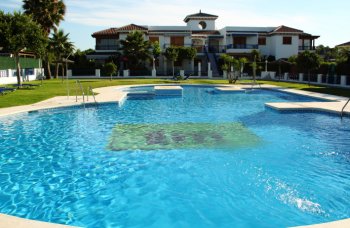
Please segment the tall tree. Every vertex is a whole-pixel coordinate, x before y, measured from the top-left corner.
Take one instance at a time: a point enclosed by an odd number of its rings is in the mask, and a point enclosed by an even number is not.
[[[133,31],[127,35],[126,39],[121,41],[122,47],[123,55],[128,59],[129,67],[136,67],[140,66],[143,62],[150,59],[151,57],[151,46],[150,42],[144,39],[143,34],[142,32],[138,31]]]
[[[55,78],[57,78],[58,77],[59,65],[58,61],[61,61],[63,57],[68,55],[74,51],[74,46],[72,42],[70,42],[68,37],[70,33],[64,34],[64,31],[60,29],[61,30],[56,31],[49,40],[49,45],[51,49],[52,49],[55,56],[56,61],[55,72]]]
[[[222,54],[220,57],[220,62],[222,62],[222,70],[225,71],[229,70],[229,71],[227,75],[229,83],[234,83],[238,80],[237,75],[235,78],[235,72],[233,71],[237,71],[239,69],[240,65],[239,60],[235,59],[234,57],[227,54]]]
[[[157,60],[161,53],[161,50],[160,45],[158,41],[151,43],[151,46],[153,58],[152,57],[153,63],[153,70],[155,70],[155,61]]]
[[[172,74],[174,77],[175,73],[174,66],[174,62],[177,61],[179,54],[179,49],[176,47],[168,47],[165,51],[164,55],[168,60],[172,61]]]
[[[31,17],[23,14],[19,12],[15,12],[12,14],[6,14],[0,10],[0,45],[4,51],[11,53],[14,57],[16,65],[17,71],[17,83],[20,87],[21,83],[21,75],[20,56],[20,52],[25,50],[32,51],[39,55],[43,54],[46,44],[47,46],[47,39],[43,33],[41,27],[37,23],[33,21]]]
[[[63,0],[23,0],[23,5],[24,13],[33,17],[33,20],[40,24],[46,36],[49,37],[51,30],[57,31],[59,26],[60,22],[64,20],[64,16],[66,11],[66,7]],[[46,61],[47,79],[51,79],[50,58],[50,52],[51,50],[49,46],[46,51],[45,60]]]
[[[261,59],[261,55],[259,51],[257,50],[253,50],[251,51],[251,55],[252,63],[251,63],[253,74],[253,80],[255,84],[256,82],[256,75],[257,65],[257,61],[260,61]]]
[[[66,7],[63,0],[23,0],[23,5],[24,13],[32,16],[34,21],[35,21],[41,25],[46,35],[49,36],[51,30],[57,31],[59,26],[60,22],[64,20],[64,16],[66,11]]]

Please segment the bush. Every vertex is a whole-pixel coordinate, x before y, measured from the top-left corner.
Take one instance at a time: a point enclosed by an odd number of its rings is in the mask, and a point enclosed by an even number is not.
[[[108,62],[110,63],[106,63],[104,66],[104,68],[103,68],[105,73],[111,77],[110,80],[112,80],[112,75],[116,73],[117,69],[117,66],[112,62]]]

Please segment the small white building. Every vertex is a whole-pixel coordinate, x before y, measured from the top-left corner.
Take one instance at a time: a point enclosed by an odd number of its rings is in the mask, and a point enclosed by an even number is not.
[[[305,33],[301,30],[281,25],[276,27],[247,27],[227,26],[221,29],[217,29],[215,23],[218,16],[200,12],[198,13],[186,16],[184,22],[187,24],[183,26],[149,26],[132,24],[117,28],[112,28],[93,33],[92,35],[96,40],[95,53],[89,55],[89,59],[94,59],[98,61],[103,61],[111,56],[121,52],[120,47],[120,41],[126,38],[127,34],[135,30],[138,30],[144,33],[146,39],[152,42],[158,41],[163,52],[169,46],[176,46],[195,47],[197,50],[197,56],[193,63],[188,62],[176,63],[177,70],[183,69],[189,72],[198,72],[198,66],[200,66],[202,72],[207,72],[208,62],[211,62],[211,68],[213,72],[213,76],[218,76],[217,61],[220,55],[224,53],[234,56],[240,56],[249,55],[252,50],[258,50],[264,57],[272,56],[276,59],[287,58],[302,51],[309,50],[315,50],[315,40],[320,36],[315,36]],[[163,75],[168,75],[172,65],[167,61],[165,57],[161,56],[157,61],[157,73]]]
[[[44,75],[44,70],[40,66],[40,60],[35,58],[34,54],[26,52],[20,52],[21,74],[21,78],[22,82],[35,80]],[[0,53],[0,84],[17,84],[17,71],[14,57],[10,54],[6,53]]]

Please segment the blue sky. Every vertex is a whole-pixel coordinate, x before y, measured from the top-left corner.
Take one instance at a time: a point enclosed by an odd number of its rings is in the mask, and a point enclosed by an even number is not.
[[[67,7],[67,13],[64,22],[60,25],[66,32],[70,33],[70,37],[76,46],[81,49],[94,48],[94,39],[90,36],[93,32],[112,27],[118,27],[132,23],[142,25],[185,25],[183,20],[186,15],[199,12],[200,9],[206,13],[214,14],[219,16],[216,25],[218,29],[227,26],[275,26],[284,25],[302,30],[305,32],[322,36],[316,41],[316,45],[322,44],[326,46],[332,46],[350,41],[350,30],[348,24],[350,20],[350,1],[346,0],[296,0],[292,1],[270,0],[200,0],[178,0],[174,1],[154,0],[64,0]],[[0,9],[9,12],[16,10],[21,10],[22,0],[0,0]]]

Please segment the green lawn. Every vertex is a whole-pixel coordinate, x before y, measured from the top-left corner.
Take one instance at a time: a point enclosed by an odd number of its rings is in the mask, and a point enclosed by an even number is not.
[[[308,86],[307,84],[293,83],[287,82],[267,81],[259,81],[259,83],[261,83],[279,86],[289,88],[302,90],[307,91],[322,93],[335,95],[347,97],[350,97],[350,89],[340,88],[333,87],[317,86],[313,86],[315,85]]]
[[[56,79],[57,80],[50,80],[44,81],[42,86],[31,89],[20,89],[2,96],[0,94],[0,108],[7,107],[30,104],[34,103],[57,96],[63,96],[67,95],[67,89],[66,82]],[[148,84],[154,84],[175,83],[174,81],[167,79],[115,79],[111,81],[104,79],[85,79],[87,80],[80,80],[84,88],[91,86],[94,88],[118,85]],[[350,97],[350,89],[331,88],[319,86],[309,86],[305,84],[279,82],[265,81],[260,81],[260,83],[270,84],[275,85],[308,91],[318,92]],[[177,82],[183,84],[228,84],[227,80],[192,79],[191,79],[189,80]],[[70,96],[75,95],[75,80],[69,80]],[[34,81],[33,84],[40,84],[40,81]],[[249,81],[239,81],[238,83],[251,82]]]

